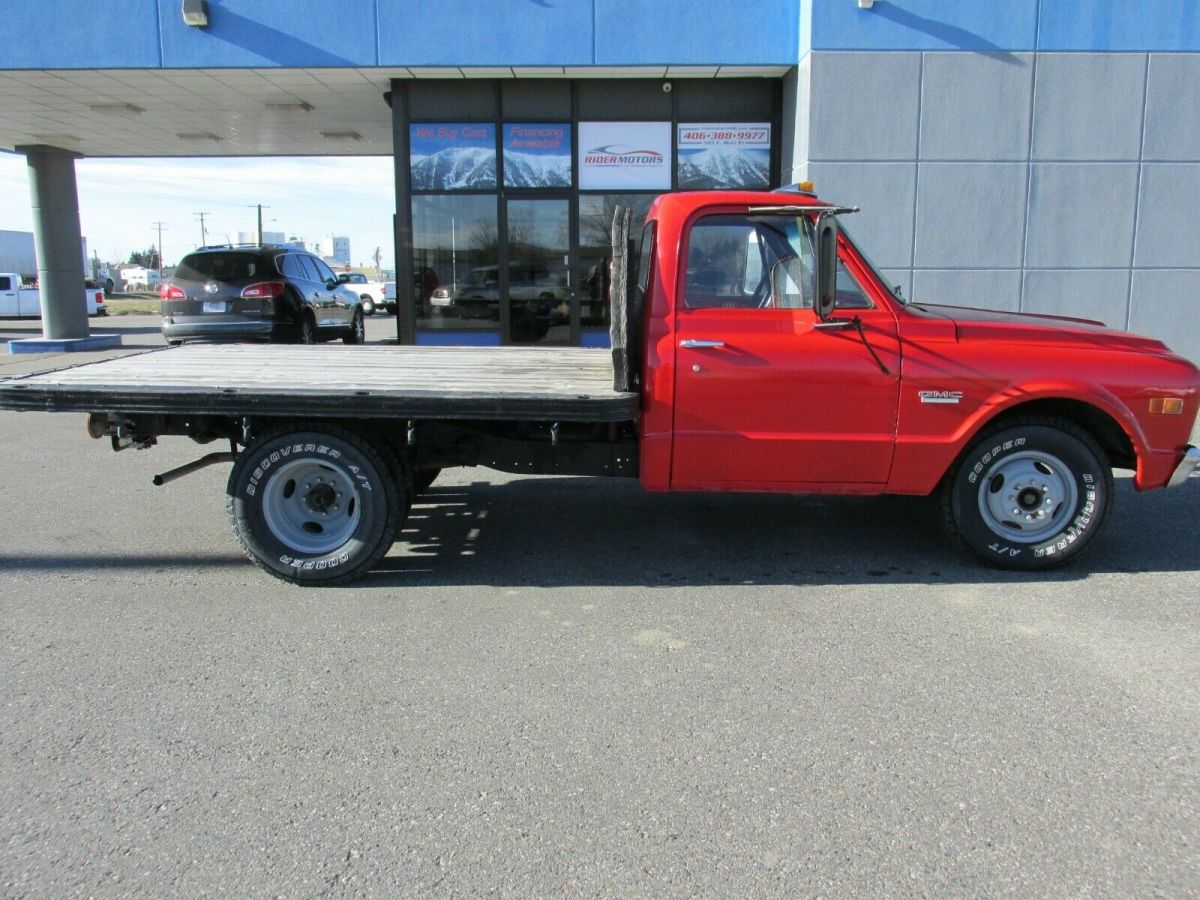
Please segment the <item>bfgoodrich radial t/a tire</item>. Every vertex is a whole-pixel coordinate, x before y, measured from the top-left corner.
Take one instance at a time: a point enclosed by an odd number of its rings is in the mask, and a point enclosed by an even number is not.
[[[1098,443],[1086,432],[1067,420],[1031,419],[980,435],[967,451],[943,491],[943,511],[946,527],[989,564],[1004,568],[1030,570],[1054,568],[1078,558],[1098,535],[1111,507],[1113,490],[1111,467]]]
[[[341,428],[323,426],[275,432],[255,441],[238,456],[227,486],[227,505],[236,536],[254,563],[276,577],[299,585],[329,585],[346,583],[365,574],[386,552],[407,508],[406,485],[398,485],[389,468],[372,444]]]

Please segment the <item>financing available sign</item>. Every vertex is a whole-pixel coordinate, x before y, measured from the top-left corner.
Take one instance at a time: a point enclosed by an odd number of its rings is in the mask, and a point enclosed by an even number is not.
[[[696,123],[680,125],[678,131],[678,185],[681,190],[743,189],[764,189],[769,186],[770,172],[771,128],[769,123]]]
[[[580,122],[579,127],[579,186],[581,190],[671,189],[671,124],[667,122]]]
[[[504,186],[522,188],[571,187],[571,128],[569,123],[554,124],[538,123],[534,124],[505,124],[503,133]]]

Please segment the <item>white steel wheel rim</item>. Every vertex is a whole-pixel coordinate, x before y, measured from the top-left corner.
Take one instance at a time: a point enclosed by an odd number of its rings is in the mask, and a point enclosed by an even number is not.
[[[1024,451],[994,462],[979,479],[978,506],[982,518],[992,532],[1019,543],[1035,543],[1060,532],[1065,526],[1076,507],[1079,494],[1076,482],[1069,467],[1052,454],[1039,451]]]
[[[361,519],[361,504],[358,491],[352,480],[341,471],[321,462],[310,460],[293,460],[281,465],[268,482],[263,493],[262,506],[265,522],[274,536],[288,547],[303,553],[318,555],[331,552],[342,546],[354,533]]]

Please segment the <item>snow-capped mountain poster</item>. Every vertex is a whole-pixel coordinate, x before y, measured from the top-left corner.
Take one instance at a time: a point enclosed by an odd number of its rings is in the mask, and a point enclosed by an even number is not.
[[[503,144],[504,183],[506,187],[523,188],[570,187],[572,172],[571,128],[569,124],[530,124],[504,124]]]
[[[730,189],[758,189],[768,187],[770,178],[770,123],[705,123],[701,124],[680,124],[678,132],[677,176],[679,189],[687,190]]]
[[[413,190],[441,190],[494,189],[497,184],[497,160],[494,124],[443,123],[439,124],[415,124],[410,126],[411,185]]]

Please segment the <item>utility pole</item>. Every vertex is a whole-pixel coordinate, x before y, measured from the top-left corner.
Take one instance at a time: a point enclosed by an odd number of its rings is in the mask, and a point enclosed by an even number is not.
[[[160,283],[162,276],[163,253],[162,236],[162,232],[166,224],[160,221],[151,224],[157,228],[158,234],[157,256],[158,266],[157,265]]]
[[[202,247],[207,246],[206,228],[205,223],[205,217],[210,214],[206,212],[194,213],[194,216],[199,219],[202,238],[200,246]]]
[[[263,229],[262,210],[265,208],[269,209],[271,207],[261,204],[249,205],[249,208],[257,208],[257,233],[259,246],[263,243]]]

